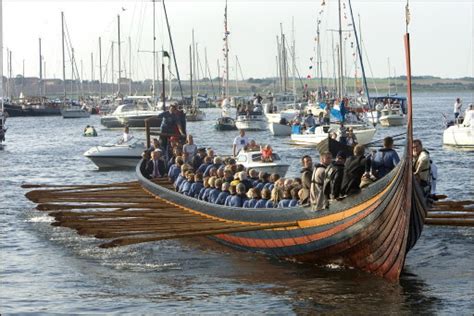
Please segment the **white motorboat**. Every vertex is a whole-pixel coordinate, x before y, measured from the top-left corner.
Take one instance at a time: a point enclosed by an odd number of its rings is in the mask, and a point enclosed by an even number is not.
[[[291,134],[291,126],[286,124],[281,124],[278,122],[270,122],[269,121],[268,126],[273,136],[290,136]]]
[[[90,112],[86,111],[85,109],[79,108],[76,109],[72,108],[68,108],[66,109],[62,109],[61,112],[62,117],[66,119],[73,118],[89,118],[90,116]]]
[[[253,131],[266,130],[267,128],[267,121],[265,117],[262,112],[252,112],[248,114],[239,114],[235,122],[236,126],[238,129],[249,130]]]
[[[283,163],[279,155],[275,153],[272,154],[272,162],[263,162],[261,157],[261,153],[257,151],[245,151],[241,150],[237,155],[236,160],[238,164],[242,164],[245,168],[250,169],[255,169],[260,172],[260,171],[270,173],[268,174],[276,173],[283,177],[284,177],[289,168],[289,164]]]
[[[395,107],[391,108],[387,108],[383,109],[380,111],[380,115],[378,119],[380,124],[387,127],[392,126],[401,126],[405,124],[405,116],[402,111],[403,110],[399,107]]]
[[[331,125],[329,126],[319,126],[315,128],[314,132],[294,133],[291,134],[291,139],[293,143],[305,145],[310,144],[317,144],[328,137],[328,134],[333,132],[337,134],[339,131],[339,125]],[[353,128],[353,131],[357,139],[358,144],[364,145],[371,142],[376,132],[375,128],[367,126],[353,126],[347,125],[346,128],[351,127]]]
[[[125,126],[129,126],[131,128],[145,128],[145,120],[151,117],[159,115],[163,111],[159,110],[154,110],[152,105],[150,103],[150,96],[130,96],[124,99],[124,104],[118,106],[112,114],[106,115],[101,118],[101,124],[109,128],[117,128]]]
[[[133,168],[137,166],[143,152],[146,148],[145,141],[133,138],[125,143],[119,143],[110,145],[96,146],[91,148],[84,153],[84,156],[88,158],[100,169],[111,168]]]
[[[474,110],[468,110],[465,114],[464,121],[460,124],[455,124],[450,126],[444,131],[443,136],[443,144],[446,145],[465,148],[474,149]]]

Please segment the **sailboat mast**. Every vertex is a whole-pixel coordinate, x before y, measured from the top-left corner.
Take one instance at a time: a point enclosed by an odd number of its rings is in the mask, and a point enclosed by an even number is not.
[[[157,0],[153,0],[153,48],[152,52],[153,56],[153,72],[152,91],[152,104],[154,107],[155,103],[155,93],[156,70],[156,46],[155,23],[156,25],[155,18],[155,6],[156,8],[155,1]]]
[[[238,66],[238,60],[236,55],[235,58],[235,78],[236,94],[240,93],[239,92],[238,85],[238,70],[237,72]]]
[[[193,104],[193,69],[192,50],[191,44],[190,46],[189,46],[189,50],[190,68],[190,85],[191,103],[191,107]]]
[[[102,70],[102,52],[101,37],[99,37],[99,77],[100,75],[99,82],[99,96],[101,100],[102,98],[102,81],[103,77]]]
[[[39,38],[39,76],[40,80],[39,85],[39,93],[41,97],[43,94],[43,71],[42,54],[42,47],[41,38]]]
[[[292,67],[293,87],[293,91],[294,101],[296,104],[296,66],[295,43],[295,36],[294,21],[294,17],[292,17]]]
[[[1,107],[1,111],[3,114],[4,108],[4,100],[3,95],[4,97],[3,90],[3,4],[2,0],[0,0],[0,89]],[[2,121],[2,128],[4,125],[4,121]],[[4,120],[4,116],[2,116],[2,120]]]
[[[174,46],[171,34],[170,26],[169,23],[165,4],[165,0],[161,0],[163,5],[163,8],[167,25],[168,32],[170,43],[170,44],[172,51],[173,58],[175,66],[176,74],[178,81],[181,96],[182,100],[184,100],[184,96],[178,67],[175,53]],[[170,81],[170,85],[171,87],[171,83]],[[171,81],[171,76],[170,79]],[[171,98],[171,93],[170,96]]]
[[[117,21],[118,31],[117,36],[118,34],[118,78],[117,82],[118,86],[117,95],[120,95],[121,91],[120,76],[121,78],[121,45],[120,26],[120,15],[117,15]]]
[[[228,97],[229,95],[229,58],[228,35],[229,35],[228,28],[228,17],[227,4],[227,0],[226,0],[225,11],[225,16],[224,14],[225,20],[224,26],[225,28],[225,50],[224,54],[226,65],[226,74],[225,91],[225,95],[223,96]]]
[[[129,35],[128,39],[129,53],[129,77],[129,95],[132,95],[132,59],[132,53],[131,42],[131,38]]]
[[[390,59],[388,56],[387,60],[388,66],[388,96],[390,96],[391,92],[391,84],[390,80],[391,75],[390,71],[391,73],[390,66]]]
[[[65,41],[64,22],[64,12],[61,12],[61,17],[62,37],[62,55],[63,79],[63,104],[65,107],[66,101],[66,71],[65,52]]]
[[[340,77],[339,84],[339,98],[341,98],[342,100],[343,94],[344,81],[343,58],[343,52],[342,47],[343,49],[342,30],[342,15],[341,4],[341,0],[338,0],[339,20],[339,27],[338,31],[339,35],[339,79]]]

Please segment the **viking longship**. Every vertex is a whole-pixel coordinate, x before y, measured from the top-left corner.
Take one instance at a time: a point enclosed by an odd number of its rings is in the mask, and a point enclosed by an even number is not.
[[[290,208],[258,209],[237,208],[217,205],[195,199],[176,192],[167,179],[149,179],[143,175],[139,164],[136,169],[138,181],[103,185],[71,185],[57,186],[23,185],[29,188],[40,188],[25,194],[29,199],[37,203],[37,209],[48,211],[56,220],[53,225],[72,228],[82,235],[90,235],[108,240],[100,246],[105,248],[184,237],[205,236],[225,245],[242,250],[264,254],[293,261],[321,264],[332,263],[352,267],[378,275],[392,281],[398,280],[408,252],[415,244],[422,232],[427,209],[423,194],[412,173],[412,119],[409,58],[407,58],[408,96],[407,134],[404,154],[399,164],[388,175],[362,190],[359,194],[331,203],[328,209],[315,211],[309,206]],[[407,34],[405,46],[409,47]]]

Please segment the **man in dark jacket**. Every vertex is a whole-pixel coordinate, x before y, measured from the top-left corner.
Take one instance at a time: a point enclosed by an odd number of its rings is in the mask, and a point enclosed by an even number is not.
[[[342,185],[342,194],[347,195],[351,195],[360,192],[360,187],[361,179],[365,172],[366,164],[366,159],[364,156],[365,148],[361,145],[356,145],[354,148],[354,156],[348,158],[345,163],[344,169],[344,173]]]
[[[165,176],[165,163],[161,156],[161,150],[157,149],[151,153],[151,159],[148,164],[148,170],[151,171],[150,177],[154,178],[160,178]]]

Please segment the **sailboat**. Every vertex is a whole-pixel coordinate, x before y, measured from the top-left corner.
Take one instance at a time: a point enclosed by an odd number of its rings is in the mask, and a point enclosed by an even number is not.
[[[63,70],[63,88],[64,86],[63,95],[63,100],[64,108],[60,110],[62,117],[66,119],[71,118],[86,118],[90,117],[90,113],[83,108],[74,107],[70,105],[71,106],[66,106],[66,77],[65,44],[65,31],[64,12],[61,12],[61,17],[62,39],[62,48]],[[71,62],[74,64],[74,58]]]

